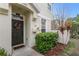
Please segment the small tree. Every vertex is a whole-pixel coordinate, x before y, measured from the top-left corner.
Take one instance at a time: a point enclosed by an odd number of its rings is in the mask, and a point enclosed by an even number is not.
[[[78,23],[79,21],[79,15],[77,15],[75,19]]]
[[[72,19],[70,18],[68,18],[65,22],[66,29],[69,30],[71,29],[72,25]]]

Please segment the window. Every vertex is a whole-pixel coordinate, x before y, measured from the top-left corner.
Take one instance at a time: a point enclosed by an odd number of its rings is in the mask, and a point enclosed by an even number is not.
[[[41,19],[41,32],[46,32],[46,20],[45,19]]]

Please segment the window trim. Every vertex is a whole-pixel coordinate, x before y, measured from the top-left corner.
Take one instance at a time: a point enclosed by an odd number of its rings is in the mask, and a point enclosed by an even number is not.
[[[46,19],[43,19],[42,17],[41,22],[41,32],[47,32],[46,31]],[[43,31],[43,30],[44,30],[45,31]]]

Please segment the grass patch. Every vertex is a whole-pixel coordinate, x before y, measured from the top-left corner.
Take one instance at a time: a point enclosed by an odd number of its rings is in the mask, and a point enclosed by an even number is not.
[[[69,55],[72,49],[75,48],[75,44],[72,40],[68,42],[70,43],[67,44],[67,46],[61,54],[63,55],[64,54]]]

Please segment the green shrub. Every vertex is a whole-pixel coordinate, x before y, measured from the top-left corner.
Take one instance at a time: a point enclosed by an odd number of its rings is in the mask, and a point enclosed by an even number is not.
[[[71,32],[71,38],[77,39],[78,38],[79,40],[79,22],[74,22],[73,21],[72,26],[70,34]]]
[[[58,34],[57,33],[49,32],[44,32],[46,33],[41,33],[37,34],[35,38],[36,40],[36,50],[40,52],[41,53],[45,53],[46,52],[55,46],[57,42]]]
[[[0,48],[0,56],[7,56],[7,52],[2,48]]]

